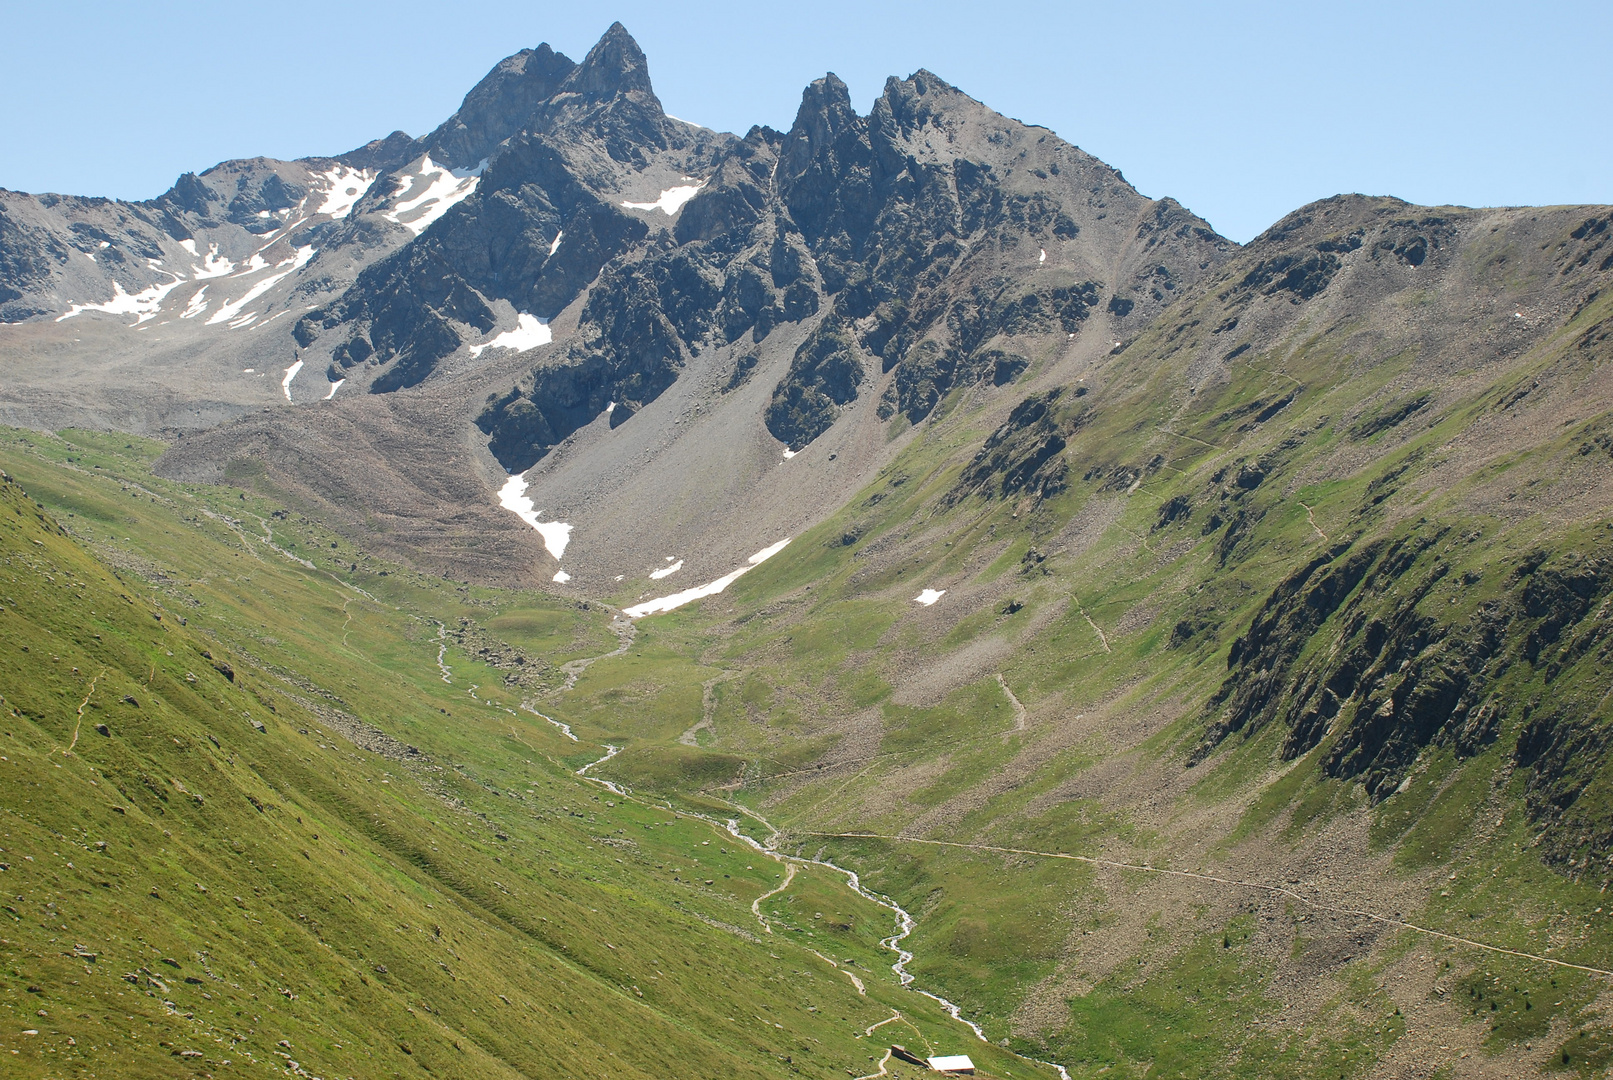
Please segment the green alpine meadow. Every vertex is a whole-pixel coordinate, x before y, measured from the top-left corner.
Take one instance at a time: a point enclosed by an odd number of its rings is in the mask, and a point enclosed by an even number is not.
[[[928,70],[889,80],[865,112],[833,73],[806,87],[792,128],[720,133],[665,114],[638,44],[619,22],[578,62],[544,44],[504,59],[430,135],[394,134],[333,158],[228,160],[143,203],[0,191],[0,831],[0,1075],[22,1078],[916,1078],[1592,1078],[1613,1074],[1613,230],[1609,206],[1466,208],[1345,194],[1304,205],[1243,245],[1050,131],[1000,115]]]

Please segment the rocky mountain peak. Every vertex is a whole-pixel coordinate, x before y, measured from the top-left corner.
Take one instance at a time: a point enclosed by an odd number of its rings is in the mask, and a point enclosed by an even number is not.
[[[873,110],[875,121],[881,115],[887,115],[906,133],[921,127],[938,113],[960,105],[971,105],[979,109],[983,107],[954,86],[928,70],[920,69],[904,80],[893,76],[889,77]]]
[[[579,65],[544,43],[533,49],[525,49],[499,62],[466,96],[459,110],[423,141],[426,149],[440,162],[469,168],[490,155],[499,144],[523,128],[539,106],[550,100]]]
[[[788,154],[793,158],[800,156],[811,157],[817,149],[834,142],[837,137],[849,131],[860,131],[863,121],[851,104],[848,87],[832,71],[811,83],[803,90],[801,104],[787,138]]]
[[[353,150],[338,156],[337,160],[353,168],[380,171],[392,169],[406,162],[414,153],[415,140],[402,130],[395,130],[383,139],[373,140]]]
[[[620,22],[615,22],[606,32],[566,81],[563,90],[602,100],[625,94],[637,92],[655,100],[649,76],[647,58],[633,37]]]

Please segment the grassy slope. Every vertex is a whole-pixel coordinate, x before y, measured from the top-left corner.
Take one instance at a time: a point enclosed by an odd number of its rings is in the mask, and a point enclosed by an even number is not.
[[[1361,907],[1495,945],[1607,968],[1610,906],[1586,864],[1540,853],[1602,826],[1600,757],[1569,817],[1543,818],[1516,755],[1529,715],[1567,707],[1600,722],[1609,677],[1600,649],[1512,662],[1489,687],[1504,722],[1478,745],[1415,745],[1403,791],[1373,801],[1358,775],[1326,772],[1339,729],[1292,757],[1282,721],[1232,731],[1193,769],[1183,767],[1218,716],[1206,703],[1228,675],[1230,650],[1284,578],[1322,553],[1425,537],[1425,557],[1404,579],[1350,593],[1365,617],[1412,614],[1452,628],[1511,596],[1520,559],[1603,557],[1602,353],[1583,345],[1612,313],[1613,295],[1592,299],[1527,348],[1484,352],[1495,332],[1474,332],[1474,361],[1429,358],[1360,315],[1294,305],[1290,320],[1195,384],[1238,302],[1210,288],[1089,376],[1090,396],[1066,399],[1068,487],[1049,499],[944,499],[985,435],[961,392],[871,489],[716,599],[645,622],[627,654],[590,666],[571,694],[539,705],[590,741],[628,747],[602,771],[683,807],[721,812],[728,796],[764,812],[804,854],[830,853],[919,916],[913,969],[1000,1039],[1089,1075],[1284,1076],[1604,1072],[1613,1053],[1602,982],[1584,973],[1473,949],[1268,893],[1075,862],[824,834],[870,831],[1111,858],[1294,887],[1318,903]],[[106,903],[83,905],[118,968],[150,957],[219,952],[209,904],[223,894],[274,913],[282,935],[230,951],[280,968],[228,976],[279,1009],[231,1018],[260,1060],[311,993],[272,999],[297,968],[275,951],[350,913],[319,971],[331,997],[287,1041],[383,1054],[400,1074],[435,1052],[459,1074],[512,1066],[542,1072],[708,1063],[713,1073],[862,1068],[870,1055],[852,1033],[901,1007],[920,1046],[968,1050],[1003,1074],[1029,1067],[972,1042],[881,973],[888,916],[812,869],[765,908],[790,926],[757,945],[687,914],[757,931],[746,907],[779,873],[701,825],[605,797],[570,772],[595,755],[519,709],[522,694],[452,647],[446,683],[434,663],[439,632],[518,645],[550,685],[556,662],[609,649],[603,613],[419,578],[373,562],[310,522],[274,518],[273,492],[193,491],[149,479],[144,444],[69,434],[67,441],[19,436],[4,465],[143,590],[147,673],[176,702],[187,669],[205,685],[188,751],[226,761],[224,746],[260,746],[237,783],[266,806],[210,832],[188,860],[244,882],[164,878],[152,904],[188,899],[197,910],[140,929],[156,951],[138,952]],[[1463,252],[1468,287],[1501,312],[1551,298],[1555,273],[1502,233]],[[143,759],[139,771],[170,799],[144,796],[146,859],[187,835],[163,820],[225,803],[176,761]],[[313,879],[313,832],[365,857],[369,905],[317,907],[277,892]],[[345,749],[292,696],[358,716],[426,752],[409,768]],[[88,768],[87,750],[55,760],[87,672],[105,662],[86,644],[75,679],[29,729],[36,770]],[[1297,669],[1321,668],[1354,631],[1330,616],[1305,643]],[[666,1024],[624,1035],[617,1020],[635,985]],[[178,647],[176,634],[230,658],[238,682],[223,684]],[[34,985],[81,1001],[103,959]],[[7,998],[52,954],[45,907],[34,906],[39,932]],[[457,956],[400,946],[411,927],[441,925]],[[868,999],[823,961],[787,939],[857,963]],[[280,547],[342,573],[310,572],[258,541],[266,524]],[[233,855],[244,819],[279,845]],[[680,954],[692,973],[659,1003],[647,982],[673,983]],[[1416,313],[1430,295],[1413,288],[1388,306]],[[463,958],[481,957],[476,988],[461,986]],[[924,587],[949,589],[934,609],[911,602]],[[48,772],[49,811],[72,816]],[[512,1028],[525,1002],[551,1013]],[[152,731],[146,754],[181,754]],[[1003,685],[1030,710],[1021,731]],[[220,1007],[169,996],[183,1012]],[[35,591],[64,588],[29,569]],[[193,811],[172,780],[204,796]],[[29,896],[65,908],[64,891]],[[1425,384],[1440,393],[1407,412]]]
[[[14,479],[0,487],[0,686],[5,708],[1,791],[0,1049],[8,1075],[228,1076],[296,1071],[325,1076],[832,1076],[871,1070],[862,1030],[899,1008],[917,1027],[908,1041],[955,1050],[962,1031],[927,1001],[898,988],[877,945],[891,918],[815,869],[774,906],[786,923],[766,937],[748,905],[777,882],[783,867],[741,850],[711,824],[608,793],[572,773],[601,752],[520,709],[523,692],[454,647],[445,652],[451,682],[438,669],[438,624],[491,626],[545,665],[612,648],[603,610],[429,580],[375,561],[261,496],[161,482],[146,467],[160,447],[119,436],[10,434],[0,458]],[[1000,1074],[1031,1075],[1027,1064],[989,1048],[980,1058]],[[810,950],[858,962],[868,995]]]
[[[1281,338],[1238,359],[1199,397],[1185,393],[1186,356],[1213,349],[1228,299],[1208,290],[1102,370],[1066,453],[1073,470],[1068,490],[1047,501],[940,500],[983,435],[963,413],[925,433],[867,492],[714,601],[646,621],[634,659],[592,669],[562,710],[572,718],[612,716],[611,738],[629,742],[613,774],[667,791],[733,786],[809,851],[827,850],[921,916],[914,969],[989,1030],[1088,1073],[1118,1068],[1121,1075],[1354,1075],[1440,1060],[1443,1041],[1510,1069],[1601,1073],[1613,1058],[1602,979],[1213,887],[1184,890],[1074,864],[811,834],[866,830],[1051,851],[1073,851],[1262,880],[1309,875],[1341,850],[1315,894],[1496,945],[1609,968],[1613,909],[1584,863],[1547,867],[1535,847],[1556,824],[1525,802],[1530,770],[1514,767],[1518,739],[1532,710],[1563,703],[1602,715],[1609,672],[1599,653],[1567,658],[1567,677],[1548,678],[1545,662],[1514,662],[1491,688],[1505,722],[1477,752],[1434,743],[1418,751],[1403,791],[1378,801],[1319,767],[1339,734],[1288,762],[1277,726],[1234,735],[1194,771],[1181,768],[1213,717],[1203,704],[1226,676],[1228,649],[1284,575],[1342,541],[1434,537],[1427,559],[1398,586],[1359,599],[1380,617],[1442,565],[1415,613],[1452,627],[1506,596],[1526,555],[1608,557],[1606,506],[1593,496],[1606,468],[1585,449],[1604,423],[1599,355],[1584,344],[1613,312],[1597,294],[1539,344],[1452,373],[1357,339],[1375,330],[1361,319],[1292,325]],[[1471,280],[1503,314],[1550,297],[1556,265],[1531,265],[1500,239],[1464,255]],[[997,666],[914,705],[892,691],[924,672],[921,660],[999,638],[1013,645]],[[702,757],[670,739],[694,721],[702,683],[716,701]],[[1593,772],[1570,826],[1595,831],[1608,804]],[[1534,426],[1499,440],[1492,434],[1533,387]],[[1030,731],[1012,732],[998,673],[1034,714]],[[1419,378],[1442,394],[1398,424],[1372,425],[1415,399]],[[1343,628],[1326,621],[1299,666],[1320,664]],[[956,608],[917,609],[910,597],[945,584]],[[1233,482],[1242,464],[1261,461],[1267,478],[1247,490]],[[630,685],[643,709],[611,714],[608,706]],[[1188,515],[1162,522],[1161,509],[1175,495],[1190,503]],[[1244,539],[1227,544],[1228,517],[1243,512]],[[1261,423],[1250,420],[1298,386],[1303,390]]]

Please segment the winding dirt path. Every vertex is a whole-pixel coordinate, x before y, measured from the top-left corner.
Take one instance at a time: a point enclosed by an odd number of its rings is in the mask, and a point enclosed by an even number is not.
[[[1003,675],[999,673],[995,676],[999,685],[1013,707],[1015,718],[1015,725],[1011,730],[1017,732],[1024,731],[1026,727],[1027,711],[1008,685]]]
[[[856,1080],[877,1080],[877,1078],[889,1075],[887,1065],[892,1055],[892,1050],[888,1049],[879,1063],[879,1068],[877,1072],[858,1077]]]
[[[854,972],[844,968],[837,962],[816,949],[810,949],[812,953],[839,973],[847,976],[860,995],[866,997],[866,986]]]
[[[1221,877],[1191,871],[1177,870],[1095,857],[895,835],[868,833],[832,833],[810,832],[803,835],[840,838],[873,839],[1074,861],[1105,868],[1134,870],[1164,876],[1171,876],[1229,887],[1247,889],[1285,897],[1318,911],[1352,916],[1490,952],[1530,960],[1613,979],[1613,971],[1493,945],[1363,910],[1325,903],[1283,886]]]
[[[896,902],[865,887],[856,872],[826,860],[790,855],[776,850],[776,843],[782,834],[759,814],[738,804],[728,803],[739,813],[755,821],[769,831],[768,840],[759,841],[740,830],[739,819],[733,818],[722,821],[704,814],[657,805],[655,809],[704,822],[723,829],[734,839],[786,868],[786,882],[753,901],[753,911],[767,932],[772,933],[771,927],[760,911],[760,902],[787,889],[799,867],[809,865],[821,866],[844,877],[848,888],[861,897],[892,912],[897,920],[897,932],[879,942],[881,946],[897,954],[898,960],[890,968],[898,977],[900,986],[933,1000],[954,1020],[968,1027],[981,1042],[990,1042],[980,1026],[962,1015],[958,1005],[934,993],[912,985],[916,977],[905,969],[915,956],[901,944],[916,928],[917,920]],[[606,744],[606,754],[576,770],[576,775],[606,788],[618,796],[651,806],[611,781],[588,775],[590,770],[616,756],[622,747]],[[1057,1063],[1016,1055],[1024,1061],[1056,1069],[1063,1080],[1070,1080],[1067,1070]],[[852,975],[854,985],[862,981]],[[866,989],[858,984],[860,993]]]
[[[1299,504],[1304,507],[1307,513],[1308,523],[1322,541],[1326,542],[1329,538],[1327,534],[1320,529],[1315,520],[1313,507],[1302,502]]]
[[[1078,597],[1072,591],[1069,595],[1078,612],[1096,634],[1099,639],[1105,653],[1113,653],[1106,636],[1103,631],[1093,620],[1081,604]]]
[[[71,742],[67,748],[62,751],[65,756],[71,755],[79,738],[84,711],[90,701],[99,678],[106,674],[104,667],[90,682],[85,697],[78,707],[76,714],[77,718]]]

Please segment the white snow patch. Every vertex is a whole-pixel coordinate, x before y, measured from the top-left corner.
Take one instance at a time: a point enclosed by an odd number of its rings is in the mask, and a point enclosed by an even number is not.
[[[779,552],[789,543],[791,538],[785,539],[751,556],[745,565],[714,581],[701,586],[663,597],[656,598],[623,610],[625,615],[635,619],[659,612],[669,611],[698,599],[723,592],[728,585],[753,568]]]
[[[250,368],[243,369],[243,373],[254,373],[255,369],[248,367]]]
[[[797,452],[793,451],[786,447],[782,452],[784,460],[787,460],[793,458]]]
[[[561,559],[568,544],[573,525],[562,522],[539,522],[538,517],[541,512],[534,509],[532,500],[524,495],[528,483],[521,474],[512,474],[499,493],[500,505],[518,516],[538,531],[543,538],[546,549],[557,561]]]
[[[315,174],[315,179],[325,181],[329,184],[320,191],[322,200],[312,213],[327,215],[334,219],[345,218],[359,199],[367,192],[377,178],[377,174],[369,170],[355,170],[341,164],[327,171]]]
[[[104,250],[111,246],[109,241],[104,240],[99,242],[98,247],[99,249]]]
[[[194,238],[187,238],[178,241],[181,247],[185,249],[192,257],[199,257]]]
[[[948,590],[938,590],[927,588],[921,591],[919,596],[915,597],[914,601],[924,606],[930,606],[937,602]]]
[[[282,382],[283,392],[288,402],[292,401],[291,384],[304,365],[304,361],[299,359],[286,369]]]
[[[76,316],[85,311],[97,311],[112,314],[132,314],[136,316],[135,326],[145,322],[160,313],[162,302],[169,293],[186,279],[178,275],[170,274],[174,279],[169,283],[154,285],[135,294],[127,294],[116,280],[112,282],[113,298],[105,303],[73,304],[68,312],[58,317],[55,321],[60,322]]]
[[[272,216],[269,210],[261,210],[256,213],[255,217],[262,219],[268,219]]]
[[[232,321],[228,324],[230,328],[235,329],[243,328],[252,324],[258,317],[258,312],[250,312],[245,315]]]
[[[244,267],[234,276],[248,276],[269,266],[268,262],[262,258],[261,253],[262,248],[258,252],[254,252]]]
[[[506,348],[521,352],[552,342],[552,335],[547,320],[538,318],[529,314],[519,313],[516,329],[501,333],[488,342],[469,347],[472,357],[479,357],[484,350],[491,348]]]
[[[404,194],[384,216],[395,223],[402,224],[418,235],[453,206],[473,193],[488,163],[485,158],[473,169],[449,169],[433,162],[428,154],[423,157],[420,171],[414,174]],[[405,215],[417,215],[408,220],[403,220]]]
[[[552,579],[554,582],[563,584],[569,581],[571,577],[565,570],[561,569],[556,572]]]
[[[669,216],[676,214],[684,204],[694,197],[704,184],[696,184],[685,186],[678,186],[662,191],[658,199],[652,202],[641,202],[623,201],[621,205],[628,208],[647,211],[661,210]]]
[[[87,252],[83,252],[88,259],[92,262],[97,262],[94,255]]]
[[[564,235],[563,230],[560,230],[548,249],[548,255],[553,256],[559,248],[561,244]]]
[[[329,384],[329,391],[323,400],[331,400],[339,388],[345,381],[345,379],[339,379]]]
[[[617,406],[616,401],[609,401],[605,410],[605,415],[608,416],[612,414]]]
[[[1038,261],[1039,265],[1045,263],[1047,256],[1045,249],[1039,249],[1039,257]]]
[[[235,269],[235,265],[231,260],[218,256],[218,244],[209,244],[209,249],[200,267],[192,266],[192,272],[196,280],[203,280],[228,275]],[[182,241],[187,251],[196,254],[194,240]]]
[[[678,559],[670,565],[653,571],[648,575],[652,579],[659,580],[670,576],[682,568],[684,560]]]
[[[179,314],[181,319],[191,319],[205,311],[209,303],[205,296],[208,286],[203,285],[192,297],[184,311]]]
[[[789,543],[791,538],[788,537],[776,543],[751,556],[747,561],[752,566],[760,564],[779,552]]]
[[[250,303],[267,292],[288,276],[305,266],[315,253],[313,246],[297,247],[295,256],[278,264],[282,266],[290,266],[285,271],[265,278],[253,285],[238,301],[228,302],[206,321],[206,325],[213,325],[238,319],[242,310]],[[259,258],[254,256],[255,261]]]

